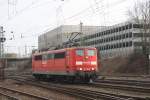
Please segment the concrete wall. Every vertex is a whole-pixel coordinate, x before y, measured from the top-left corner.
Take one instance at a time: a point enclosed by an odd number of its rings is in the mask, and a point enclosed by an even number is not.
[[[2,65],[2,66],[5,70],[5,75],[13,75],[18,74],[31,73],[31,58],[7,58],[9,59],[4,59],[2,63],[0,65]]]

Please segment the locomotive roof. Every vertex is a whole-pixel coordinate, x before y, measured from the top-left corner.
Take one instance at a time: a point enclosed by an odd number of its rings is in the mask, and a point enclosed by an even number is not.
[[[39,52],[32,54],[35,55],[39,55],[53,52],[54,53],[61,52],[62,50],[62,52],[68,49],[86,49],[84,48],[88,49],[86,48],[93,49],[97,49],[94,47],[71,47],[69,48],[59,49],[55,50],[51,50]]]

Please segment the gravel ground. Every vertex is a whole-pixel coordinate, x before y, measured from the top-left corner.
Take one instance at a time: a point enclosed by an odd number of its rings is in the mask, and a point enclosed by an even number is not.
[[[0,100],[11,100],[6,97],[2,95],[0,95]]]
[[[47,89],[45,89],[38,87],[25,84],[22,84],[16,81],[8,79],[7,79],[3,81],[0,81],[0,86],[5,86],[10,88],[15,89],[26,92],[38,95],[49,98],[51,100],[76,100],[78,99],[67,95],[66,95],[53,91],[51,91]],[[0,99],[1,100],[8,100],[6,99],[1,99],[2,98],[6,98],[2,96],[0,96]]]

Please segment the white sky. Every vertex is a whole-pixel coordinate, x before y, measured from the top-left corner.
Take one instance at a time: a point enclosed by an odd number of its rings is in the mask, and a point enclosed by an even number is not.
[[[136,0],[0,0],[0,26],[4,26],[5,34],[7,40],[5,43],[5,52],[14,52],[24,54],[25,52],[25,45],[27,46],[28,52],[33,46],[37,46],[38,45],[38,41],[37,40],[39,35],[44,33],[44,31],[53,29],[54,28],[60,25],[65,24],[70,24],[76,25],[80,23],[80,21],[82,21],[84,26],[85,25],[111,25],[126,21],[128,17],[127,14],[128,9],[132,7],[135,1]],[[10,32],[13,31],[13,33]]]

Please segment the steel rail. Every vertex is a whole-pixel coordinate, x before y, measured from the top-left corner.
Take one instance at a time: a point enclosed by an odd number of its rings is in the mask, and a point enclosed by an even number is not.
[[[38,99],[43,100],[50,100],[48,98],[39,96],[39,95],[32,94],[25,92],[13,89],[7,87],[1,86],[0,85],[0,90],[11,91],[11,92],[20,94],[26,96]],[[4,95],[5,95],[5,94],[4,93]],[[10,97],[11,97],[11,96],[10,95]]]
[[[141,86],[146,87],[150,87],[150,81],[146,81],[132,80],[126,80],[122,79],[124,80],[116,79],[103,79],[105,80],[100,79],[96,79],[95,82],[105,83],[118,84],[128,85]]]
[[[107,88],[114,89],[123,90],[137,92],[146,93],[150,93],[150,88],[143,87],[135,86],[124,85],[116,84],[100,83],[95,82],[90,84],[89,85],[102,88]]]
[[[20,100],[15,96],[9,95],[5,93],[1,92],[0,93],[0,94],[6,97],[11,100]]]

